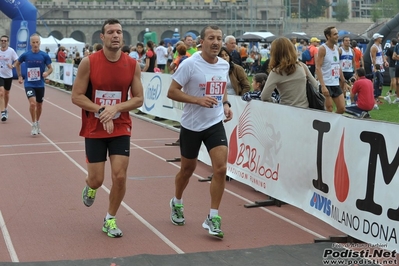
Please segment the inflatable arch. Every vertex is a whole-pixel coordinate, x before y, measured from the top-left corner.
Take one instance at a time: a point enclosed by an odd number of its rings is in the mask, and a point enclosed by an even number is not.
[[[4,0],[0,2],[0,10],[7,16],[12,19],[10,29],[10,45],[17,53],[19,55],[26,51],[30,50],[30,45],[29,36],[36,32],[37,9],[34,5],[27,0]]]
[[[378,32],[379,33],[384,36],[382,44],[383,49],[387,40],[391,40],[392,38],[396,37],[397,32],[399,32],[399,12],[395,17],[386,23]],[[374,39],[371,39],[367,46],[366,50],[364,53],[364,61],[366,73],[371,73],[371,64],[370,51],[371,47],[374,43]]]
[[[36,32],[37,9],[34,5],[27,0],[2,0],[0,3],[0,11],[1,11],[12,20],[10,28],[10,45],[16,52],[18,56],[30,49],[30,41],[29,36]],[[16,78],[16,70],[13,71],[14,78]],[[24,63],[22,67],[24,70]]]

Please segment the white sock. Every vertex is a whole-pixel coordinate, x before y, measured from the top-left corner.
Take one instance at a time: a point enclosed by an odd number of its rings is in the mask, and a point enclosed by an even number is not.
[[[210,209],[209,219],[210,217],[210,219],[213,218],[213,217],[218,215],[218,210],[216,209]]]
[[[182,205],[183,204],[183,200],[182,199],[178,199],[175,197],[174,196],[173,202],[174,204],[178,204]]]
[[[108,213],[107,214],[105,218],[107,220],[112,219],[110,218],[115,218],[115,216],[113,216]]]

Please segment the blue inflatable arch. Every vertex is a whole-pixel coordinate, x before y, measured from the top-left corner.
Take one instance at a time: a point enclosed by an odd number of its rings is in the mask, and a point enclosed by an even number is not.
[[[37,9],[34,5],[27,0],[4,0],[0,2],[0,10],[7,16],[12,19],[10,29],[10,45],[17,53],[19,56],[24,50],[26,51],[30,49],[29,36],[36,32]],[[26,27],[27,30],[24,29]]]
[[[399,32],[399,12],[395,17],[386,23],[378,32],[384,36],[382,44],[383,49],[386,41],[396,37],[397,32]],[[365,69],[367,73],[371,73],[371,64],[370,51],[371,47],[374,43],[374,39],[371,39],[367,46],[366,50],[364,53],[364,57]]]
[[[30,35],[36,33],[37,11],[36,7],[31,3],[27,0],[2,0],[0,3],[0,11],[1,11],[12,20],[10,27],[10,46],[17,52],[18,56],[27,51],[31,49],[30,44]],[[14,69],[14,78],[16,77],[16,73]],[[24,65],[21,67],[24,68]]]

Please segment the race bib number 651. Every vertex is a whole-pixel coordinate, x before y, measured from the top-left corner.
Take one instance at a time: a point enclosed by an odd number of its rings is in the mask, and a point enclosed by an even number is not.
[[[206,96],[210,96],[216,99],[217,99],[218,102],[217,106],[221,106],[222,104],[223,96],[225,92],[227,82],[225,77],[220,76],[206,75],[206,87],[205,94]]]

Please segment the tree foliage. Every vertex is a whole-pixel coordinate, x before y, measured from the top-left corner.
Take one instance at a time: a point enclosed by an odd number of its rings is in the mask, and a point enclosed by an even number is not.
[[[399,8],[399,1],[397,0],[385,0],[379,2],[375,4],[371,12],[372,19],[375,23],[379,18],[391,18],[395,16],[398,12]]]
[[[301,0],[300,2],[301,14],[301,18],[307,18],[305,19],[313,18],[324,17],[324,13],[326,9],[330,6],[329,0]],[[298,4],[300,0],[291,0],[293,1],[297,1]],[[296,8],[298,5],[297,3]]]
[[[340,22],[344,22],[349,16],[349,9],[348,2],[345,0],[338,0],[337,4],[335,8],[335,15],[336,19]]]

